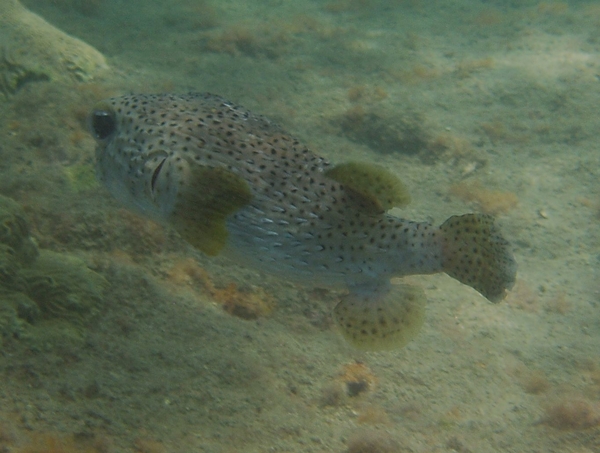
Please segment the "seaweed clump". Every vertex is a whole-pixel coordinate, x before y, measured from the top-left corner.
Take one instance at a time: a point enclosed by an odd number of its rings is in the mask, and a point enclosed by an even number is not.
[[[477,181],[473,182],[462,182],[451,186],[449,190],[450,194],[464,201],[475,203],[481,211],[488,214],[497,215],[504,214],[517,206],[518,202],[518,198],[516,194],[512,192],[507,192],[490,190],[482,186],[480,182]]]
[[[349,439],[345,453],[399,453],[406,450],[403,449],[399,442],[387,433],[382,431],[361,431],[356,433]]]
[[[347,110],[339,120],[342,132],[351,140],[369,147],[375,151],[384,154],[402,153],[401,154],[425,156],[429,150],[430,136],[422,126],[424,121],[420,114],[409,112],[404,115],[388,116],[380,108],[372,109],[357,105]]]
[[[33,432],[30,441],[21,446],[16,446],[8,451],[15,453],[98,453],[106,451],[106,447],[99,442],[94,442],[90,444],[84,440],[76,438],[78,436],[63,436],[56,433],[43,433]]]
[[[545,415],[540,421],[540,423],[559,430],[581,430],[593,428],[600,426],[600,404],[591,402],[585,399],[578,397],[573,398],[566,398],[547,406]]]
[[[30,235],[30,229],[23,210],[14,200],[0,196],[0,346],[3,340],[10,338],[24,339],[33,347],[52,343],[54,339],[64,339],[69,338],[77,342],[81,339],[82,327],[92,316],[98,312],[106,282],[104,278],[90,269],[82,260],[72,255],[39,249]]]
[[[292,36],[284,26],[257,26],[240,22],[220,30],[210,30],[202,33],[200,45],[205,50],[209,52],[227,54],[238,57],[243,56],[254,58],[265,58],[273,60],[278,58],[286,53],[288,47]]]

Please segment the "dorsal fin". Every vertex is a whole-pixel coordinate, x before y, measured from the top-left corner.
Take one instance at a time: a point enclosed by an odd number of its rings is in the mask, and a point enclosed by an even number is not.
[[[173,227],[192,245],[208,255],[212,256],[217,255],[226,243],[228,235],[226,227],[226,217],[251,202],[251,192],[246,180],[226,169],[201,166],[193,166],[191,170],[190,178],[187,184],[180,187],[175,207],[169,220]]]
[[[402,207],[410,203],[410,196],[406,187],[396,176],[379,165],[355,162],[342,163],[325,172],[325,175],[342,184],[348,192],[362,209],[375,214],[383,212],[395,207]]]

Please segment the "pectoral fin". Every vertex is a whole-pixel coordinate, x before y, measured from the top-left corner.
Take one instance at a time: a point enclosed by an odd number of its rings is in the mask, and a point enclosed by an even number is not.
[[[226,243],[228,235],[226,224],[226,218],[250,202],[251,198],[251,191],[245,180],[227,169],[196,166],[190,169],[191,173],[189,179],[179,190],[174,210],[170,218],[171,225],[180,233],[182,237],[192,245],[208,255],[217,255]]]

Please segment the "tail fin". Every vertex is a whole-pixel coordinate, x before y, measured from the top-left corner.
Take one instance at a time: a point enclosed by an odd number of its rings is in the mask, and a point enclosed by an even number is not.
[[[516,274],[516,263],[510,249],[509,244],[498,231],[491,216],[482,214],[468,214],[460,216],[452,216],[439,227],[442,234],[442,270],[452,277],[467,285],[471,286],[492,302],[498,302],[504,298],[507,290],[511,289],[515,282]]]
[[[404,284],[392,285],[388,282],[374,287],[355,288],[338,303],[333,312],[334,319],[341,333],[350,344],[357,348],[365,350],[384,350],[402,347],[412,340],[419,332],[424,322],[426,301],[425,295],[422,289],[418,287]]]

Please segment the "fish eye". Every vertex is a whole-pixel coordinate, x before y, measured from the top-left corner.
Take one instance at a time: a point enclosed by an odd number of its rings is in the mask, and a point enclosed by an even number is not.
[[[111,136],[116,130],[117,125],[115,115],[112,109],[98,108],[94,109],[90,117],[90,127],[94,137],[98,140],[104,140]]]

